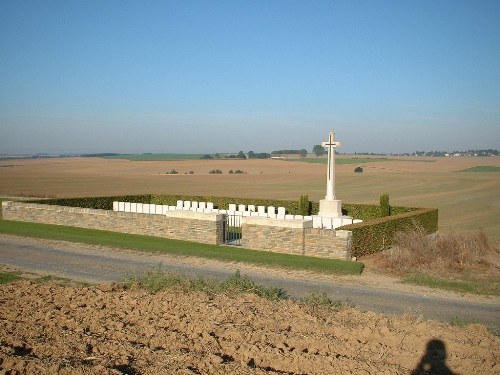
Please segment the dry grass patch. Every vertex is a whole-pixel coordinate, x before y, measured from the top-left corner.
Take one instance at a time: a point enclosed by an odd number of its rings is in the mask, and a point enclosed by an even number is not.
[[[500,251],[497,245],[490,243],[483,232],[471,232],[442,234],[432,237],[418,230],[410,232],[400,232],[396,234],[393,247],[375,256],[379,269],[384,271],[393,273],[403,277],[407,282],[441,288],[474,293],[500,295]]]

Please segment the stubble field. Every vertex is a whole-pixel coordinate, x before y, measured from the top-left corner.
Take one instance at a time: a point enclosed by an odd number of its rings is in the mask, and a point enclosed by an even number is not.
[[[324,197],[326,188],[326,165],[296,161],[270,160],[196,160],[174,161],[135,161],[94,158],[56,158],[45,159],[0,161],[0,196],[77,197],[82,196],[138,194],[155,193],[227,196],[249,198],[298,199],[301,194],[308,194],[310,199],[317,201]],[[483,230],[490,240],[500,244],[500,172],[458,172],[476,166],[487,166],[500,167],[500,157],[482,158],[465,157],[392,159],[359,164],[349,156],[338,156],[353,163],[336,165],[337,184],[336,189],[337,198],[347,203],[362,203],[377,204],[380,193],[389,193],[391,205],[439,208],[439,231]],[[364,173],[353,173],[357,165],[364,169]],[[245,174],[229,174],[230,170],[242,170]],[[215,175],[208,172],[220,169],[224,174]],[[179,174],[166,174],[175,169]]]

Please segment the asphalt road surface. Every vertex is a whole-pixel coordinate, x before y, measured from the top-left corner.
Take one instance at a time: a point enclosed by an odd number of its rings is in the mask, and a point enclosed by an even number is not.
[[[278,287],[291,297],[301,297],[312,292],[325,291],[332,300],[342,300],[363,310],[387,314],[402,314],[410,312],[423,315],[427,319],[449,322],[454,319],[462,321],[482,323],[496,330],[500,329],[500,305],[497,298],[491,301],[472,301],[459,295],[453,296],[442,296],[387,287],[380,287],[330,280],[312,275],[296,277],[264,269],[253,268],[247,269],[234,264],[178,257],[167,255],[155,255],[107,248],[103,249],[93,246],[1,235],[0,240],[0,264],[44,275],[49,274],[92,283],[119,282],[127,275],[139,275],[160,265],[163,269],[191,276],[200,276],[217,279],[224,279],[233,274],[237,268],[242,268],[241,272],[259,284]]]

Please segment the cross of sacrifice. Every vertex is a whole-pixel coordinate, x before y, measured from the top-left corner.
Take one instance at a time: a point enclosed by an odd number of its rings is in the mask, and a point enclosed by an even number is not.
[[[335,133],[330,131],[328,141],[322,142],[321,146],[325,148],[328,147],[328,162],[327,185],[327,193],[324,199],[331,201],[335,200],[335,148],[340,146],[342,143],[335,141]]]

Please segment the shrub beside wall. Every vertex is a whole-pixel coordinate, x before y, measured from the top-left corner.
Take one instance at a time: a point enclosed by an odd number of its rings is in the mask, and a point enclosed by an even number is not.
[[[389,202],[389,195],[387,194],[381,194],[379,199],[380,201],[380,205],[381,217],[383,217],[390,216],[390,212],[391,210]]]

